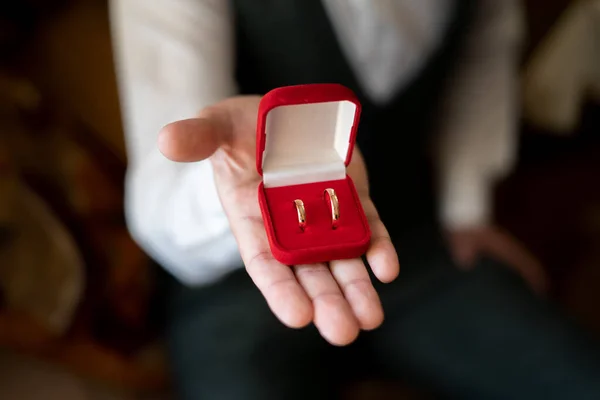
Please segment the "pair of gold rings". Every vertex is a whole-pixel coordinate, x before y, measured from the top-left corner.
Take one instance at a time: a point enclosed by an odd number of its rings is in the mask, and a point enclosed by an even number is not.
[[[334,189],[329,188],[324,190],[324,195],[330,206],[331,211],[332,229],[336,229],[338,226],[340,214],[339,209],[339,201]],[[297,211],[299,227],[303,232],[306,227],[306,212],[304,204],[302,200],[296,199],[294,202]]]

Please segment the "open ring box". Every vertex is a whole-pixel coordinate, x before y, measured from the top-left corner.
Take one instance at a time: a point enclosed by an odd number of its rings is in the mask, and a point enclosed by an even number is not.
[[[359,257],[365,253],[370,243],[371,232],[352,179],[345,173],[352,156],[361,107],[354,93],[346,87],[336,84],[311,84],[277,88],[266,94],[260,102],[257,125],[257,169],[263,178],[258,190],[258,198],[272,253],[277,260],[288,265],[306,264]],[[332,212],[328,197],[324,191],[329,188],[334,189],[338,199],[340,214],[336,229],[332,228]],[[302,200],[305,206],[306,224],[304,230],[300,227],[295,202],[296,198]]]

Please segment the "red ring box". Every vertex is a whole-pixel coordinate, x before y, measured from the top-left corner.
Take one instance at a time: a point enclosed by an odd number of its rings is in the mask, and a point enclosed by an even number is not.
[[[277,260],[288,265],[307,264],[359,257],[365,253],[370,243],[371,232],[352,179],[347,175],[346,170],[352,156],[361,107],[354,93],[346,87],[336,84],[312,84],[276,88],[262,98],[259,108],[257,127],[257,169],[263,178],[258,190],[258,198],[272,253]],[[331,206],[325,192],[328,187],[334,189],[338,198],[340,214],[337,229],[332,228]],[[306,226],[304,230],[300,228],[297,211],[294,202],[297,198],[303,201],[306,213]]]

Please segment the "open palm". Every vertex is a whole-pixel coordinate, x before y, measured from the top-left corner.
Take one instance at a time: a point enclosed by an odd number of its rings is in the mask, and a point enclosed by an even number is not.
[[[271,253],[258,202],[257,189],[261,179],[255,168],[256,143],[255,138],[256,122],[260,96],[242,96],[226,100],[202,111],[198,118],[174,122],[163,129],[159,137],[159,146],[164,155],[174,161],[191,162],[209,159],[212,163],[219,196],[237,242],[248,273],[267,301],[274,314],[286,325],[299,328],[313,322],[325,339],[336,345],[348,344],[354,340],[361,329],[374,329],[383,322],[383,310],[362,259],[336,260],[325,264],[297,265],[291,268],[275,260]],[[396,252],[369,196],[367,176],[362,158],[356,150],[347,171],[354,181],[373,234],[370,247],[366,254],[367,260],[376,277],[383,282],[392,281],[398,275],[399,265]]]

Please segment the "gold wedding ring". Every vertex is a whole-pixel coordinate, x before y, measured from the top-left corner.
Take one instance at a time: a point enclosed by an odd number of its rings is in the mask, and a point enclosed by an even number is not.
[[[298,199],[297,198],[294,202],[297,211],[298,219],[299,226],[302,231],[304,231],[306,226],[306,214],[304,204],[302,200]]]
[[[339,209],[339,203],[338,198],[334,190],[335,189],[327,188],[324,193],[326,193],[329,199],[331,210],[332,225],[332,229],[336,229],[338,226],[340,214]]]

